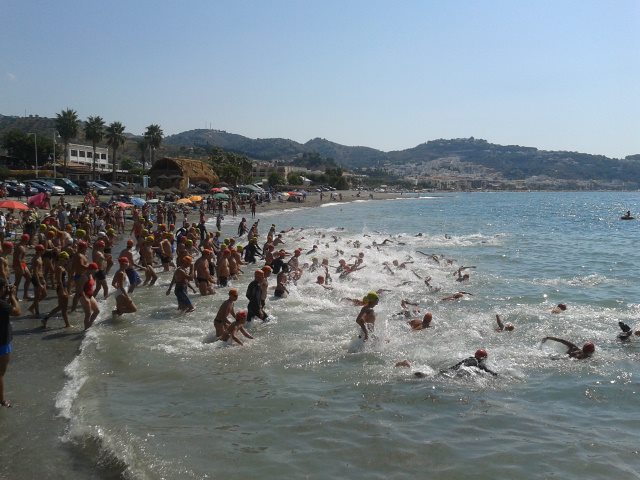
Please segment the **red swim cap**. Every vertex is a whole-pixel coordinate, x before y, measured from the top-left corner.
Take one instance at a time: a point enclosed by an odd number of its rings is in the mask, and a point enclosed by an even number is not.
[[[83,241],[79,241],[77,245],[79,249],[86,249],[88,245],[87,242]]]
[[[128,247],[132,247],[134,245],[134,241],[132,239],[128,239],[127,241],[127,245]]]
[[[248,314],[246,310],[243,310],[236,312],[235,318],[237,319],[235,320],[246,320]]]
[[[128,258],[123,256],[118,259],[118,262],[121,264],[129,264],[129,260]]]
[[[96,242],[95,245],[96,248],[104,248],[105,246],[105,242],[101,240],[100,240]]]
[[[589,354],[591,354],[595,352],[595,346],[592,342],[588,342],[584,344],[583,348],[583,352]]]
[[[3,250],[10,250],[14,248],[14,247],[13,243],[9,241],[6,241],[2,243],[2,246]]]
[[[27,242],[31,239],[30,238],[29,234],[26,234],[26,233],[21,236],[21,240]]]
[[[476,359],[487,358],[488,356],[488,355],[485,349],[478,349],[475,353],[475,355],[474,355]]]
[[[35,250],[38,252],[41,252],[45,250],[45,247],[41,244],[39,244],[35,246]]]
[[[93,262],[87,266],[87,269],[92,270],[98,270],[98,266],[97,263]]]

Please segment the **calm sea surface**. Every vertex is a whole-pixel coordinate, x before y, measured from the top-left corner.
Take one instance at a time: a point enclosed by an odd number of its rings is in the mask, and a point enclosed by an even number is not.
[[[228,289],[220,289],[214,297],[194,299],[196,313],[177,315],[175,297],[164,295],[170,277],[161,277],[160,286],[135,291],[139,314],[120,323],[98,322],[84,340],[79,354],[66,368],[66,385],[56,396],[56,407],[66,423],[61,447],[85,458],[89,451],[103,468],[103,475],[147,479],[347,478],[352,479],[459,478],[546,479],[553,478],[640,479],[639,339],[625,346],[616,340],[619,319],[640,328],[640,253],[637,247],[640,221],[619,221],[623,211],[640,212],[640,197],[635,193],[464,193],[358,202],[260,215],[263,236],[272,222],[280,229],[303,228],[285,235],[287,249],[319,247],[315,257],[328,258],[332,266],[363,251],[365,268],[342,280],[333,274],[333,291],[314,285],[315,274],[305,274],[286,299],[267,298],[267,310],[275,319],[249,328],[255,337],[243,347],[201,343]],[[366,292],[383,288],[375,328],[380,340],[355,353],[358,309],[341,298],[361,298]],[[489,364],[500,376],[470,375],[451,378],[437,373],[483,347],[489,352]],[[594,358],[584,361],[567,360],[558,345],[539,343],[545,335],[561,336],[581,345],[590,339],[598,346]],[[433,329],[411,333],[402,317],[397,316],[402,298],[419,303],[418,309],[433,312]],[[451,274],[461,266],[473,266],[470,283],[459,284]],[[496,313],[517,326],[514,332],[494,332]],[[415,262],[392,275],[385,271],[382,261]],[[242,293],[236,307],[246,308],[245,289],[252,267],[236,285]],[[458,302],[440,302],[441,298],[460,290],[474,294]],[[569,305],[565,314],[551,315],[550,309],[560,301]],[[420,277],[427,276],[442,290],[429,293]],[[227,217],[223,228],[230,236],[239,220]],[[430,254],[442,255],[455,263],[432,261]],[[397,360],[410,361],[411,368],[393,368]],[[39,451],[44,460],[53,453]],[[372,245],[391,239],[381,248]],[[64,478],[75,478],[71,468]],[[412,375],[419,369],[426,378]]]

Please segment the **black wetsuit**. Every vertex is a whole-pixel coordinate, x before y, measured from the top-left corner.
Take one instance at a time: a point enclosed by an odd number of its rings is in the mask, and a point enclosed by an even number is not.
[[[244,258],[245,262],[250,263],[256,263],[256,255],[258,255],[258,250],[259,250],[258,246],[254,243],[249,243],[244,249]]]
[[[491,374],[497,376],[498,374],[487,368],[482,359],[478,359],[474,357],[469,357],[454,365],[447,370],[454,371],[459,370],[462,366],[469,367],[473,367]]]
[[[266,318],[266,314],[262,313],[261,315],[262,294],[262,290],[261,281],[255,280],[249,283],[246,293],[246,298],[249,300],[247,316],[247,321],[251,321],[254,315],[263,320]]]
[[[271,264],[272,272],[276,276],[282,269],[285,264],[285,262],[283,258],[279,257],[273,260]]]

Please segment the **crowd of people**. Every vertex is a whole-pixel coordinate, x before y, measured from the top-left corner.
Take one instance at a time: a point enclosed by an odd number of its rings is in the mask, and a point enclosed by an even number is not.
[[[11,316],[21,315],[25,308],[47,328],[53,317],[60,316],[66,328],[73,326],[69,316],[81,307],[84,330],[90,329],[100,312],[99,296],[116,298],[111,317],[120,317],[136,313],[135,295],[139,286],[155,286],[161,271],[172,277],[165,294],[175,294],[178,309],[186,314],[195,310],[189,293],[208,296],[234,285],[241,275],[250,275],[252,279],[245,291],[246,308],[235,309],[241,294],[237,288],[229,288],[212,321],[215,334],[210,340],[241,345],[253,337],[246,327],[247,323],[268,321],[267,305],[268,293],[272,288],[274,297],[286,297],[289,292],[288,286],[306,275],[325,290],[332,290],[334,279],[347,279],[366,267],[364,249],[382,249],[394,243],[392,239],[366,245],[357,240],[347,242],[355,251],[351,257],[336,247],[337,266],[330,266],[329,258],[317,258],[318,244],[305,252],[300,248],[285,249],[285,237],[294,230],[278,231],[273,223],[263,236],[259,219],[255,219],[255,202],[250,202],[252,213],[251,223],[242,216],[235,236],[224,237],[220,229],[221,215],[239,213],[233,202],[220,204],[205,202],[196,210],[189,206],[158,203],[131,208],[131,222],[123,205],[97,206],[92,201],[73,207],[62,200],[42,216],[36,209],[27,211],[21,217],[23,233],[6,236],[0,247],[0,400],[5,407],[11,405],[4,397],[2,378],[7,368],[11,351]],[[390,290],[381,289],[366,294],[363,298],[343,299],[361,307],[355,321],[362,341],[366,343],[375,332],[376,308],[381,295]],[[432,327],[433,315],[429,311],[414,319],[418,311],[409,300],[402,300],[401,307],[410,331],[424,331]],[[402,270],[410,270],[430,293],[436,294],[441,288],[433,286],[431,277],[424,278],[410,267],[414,259],[382,263],[380,272],[391,276]],[[488,352],[480,347],[474,355],[453,365],[448,372],[470,369],[498,375],[486,366]],[[555,341],[565,345],[569,356],[578,359],[589,358],[596,349],[590,341],[581,347],[558,337],[546,337],[543,341]],[[460,267],[453,274],[457,282],[467,283],[473,267]],[[55,291],[55,306],[48,312],[42,312],[42,304],[51,290]],[[459,291],[441,298],[442,302],[457,301],[473,294]],[[498,314],[496,331],[512,332],[515,328],[512,322],[503,323]],[[640,334],[622,323],[620,338],[625,340]],[[452,266],[453,261],[437,255],[428,255],[429,261]],[[321,234],[326,246],[338,242],[338,235]],[[207,214],[216,216],[216,229],[207,230]],[[559,313],[566,310],[566,305],[560,304],[552,312]],[[409,360],[402,360],[396,366],[410,367]],[[200,216],[197,222],[190,221],[189,214]],[[10,211],[5,220],[14,219]]]

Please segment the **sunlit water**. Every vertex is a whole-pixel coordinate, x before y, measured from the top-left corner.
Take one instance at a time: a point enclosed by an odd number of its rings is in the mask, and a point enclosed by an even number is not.
[[[622,211],[640,209],[637,193],[477,193],[356,202],[261,215],[261,234],[274,222],[278,228],[305,228],[285,235],[287,249],[319,247],[316,258],[329,258],[331,265],[364,251],[366,267],[344,280],[333,274],[333,291],[314,285],[315,274],[306,273],[285,299],[268,298],[267,311],[277,319],[249,327],[255,338],[242,347],[203,343],[227,288],[208,298],[192,297],[197,309],[190,315],[178,315],[174,295],[165,296],[168,277],[161,277],[161,286],[135,291],[139,313],[118,324],[100,322],[88,333],[78,357],[67,367],[68,381],[56,404],[70,424],[65,440],[71,448],[86,448],[86,443],[99,444],[104,462],[116,462],[132,479],[193,478],[339,478],[362,479],[414,478],[457,479],[473,475],[477,478],[639,478],[640,459],[638,362],[640,340],[625,346],[616,341],[619,320],[635,325],[640,310],[638,280],[640,257],[636,244],[640,223],[618,221]],[[348,353],[357,335],[357,308],[344,300],[384,287],[377,311],[377,340],[358,353]],[[451,378],[437,373],[483,347],[489,352],[489,364],[500,376],[471,375]],[[598,346],[594,358],[584,361],[567,360],[558,346],[539,343],[545,335],[560,336],[580,344],[591,339]],[[433,328],[412,333],[399,313],[402,298],[419,303],[420,312],[433,312]],[[494,331],[496,313],[517,326],[513,333]],[[471,281],[460,285],[452,274],[461,265],[470,266]],[[392,275],[384,271],[382,261],[414,261]],[[242,294],[235,308],[246,308],[244,292],[252,266],[237,284]],[[460,289],[474,294],[458,302],[439,301]],[[564,314],[552,315],[549,310],[560,301],[570,306]],[[429,293],[420,277],[427,276],[442,291]],[[225,232],[234,232],[237,219],[225,218]],[[431,253],[455,260],[453,264],[430,260]],[[394,368],[395,362],[408,359],[412,368]],[[419,380],[412,373],[419,370],[427,375]],[[391,239],[379,249],[371,245]]]

